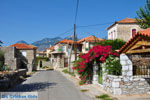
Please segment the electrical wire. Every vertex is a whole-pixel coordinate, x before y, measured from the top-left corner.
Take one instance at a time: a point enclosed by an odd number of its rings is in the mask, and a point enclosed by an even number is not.
[[[72,28],[71,28],[67,30],[62,33],[59,34],[55,37],[65,35],[67,33],[72,31],[74,29]]]
[[[109,22],[107,23],[97,24],[87,25],[81,26],[77,26],[77,28],[88,27],[100,26],[110,24],[115,23],[113,22]]]

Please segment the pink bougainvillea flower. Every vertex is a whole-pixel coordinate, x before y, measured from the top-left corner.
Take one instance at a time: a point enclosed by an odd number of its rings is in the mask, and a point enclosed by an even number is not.
[[[80,76],[79,78],[85,82],[86,82],[86,80],[90,79],[91,76],[92,78],[91,70],[87,70],[87,68],[90,66],[88,65],[94,63],[94,61],[99,59],[100,61],[100,62],[104,63],[109,56],[110,55],[118,56],[120,55],[116,52],[112,52],[111,48],[112,50],[112,47],[110,46],[103,46],[97,45],[95,46],[91,49],[90,49],[88,53],[80,55],[81,59],[77,62],[75,67],[72,69],[76,69],[80,75]],[[83,75],[87,74],[86,75],[86,76]]]
[[[100,61],[105,62],[106,61],[105,57],[102,57],[100,60]]]

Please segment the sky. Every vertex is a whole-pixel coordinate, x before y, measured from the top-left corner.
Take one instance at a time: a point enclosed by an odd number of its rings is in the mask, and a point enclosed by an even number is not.
[[[4,43],[3,46],[8,46],[13,44],[20,40],[24,40],[29,43],[32,43],[36,41],[45,38],[63,37],[61,38],[67,37],[73,34],[73,26],[75,17],[76,5],[76,1],[78,0],[0,0],[0,40]],[[118,21],[124,19],[128,17],[130,18],[134,18],[137,16],[136,11],[138,11],[139,7],[143,7],[146,3],[146,0],[79,0],[79,5],[76,26],[76,31],[78,38],[83,38],[90,35],[94,35],[98,37],[104,38],[107,37],[107,28],[116,21]],[[88,26],[89,25],[97,25],[95,26]],[[87,26],[89,27],[80,27],[82,26]]]

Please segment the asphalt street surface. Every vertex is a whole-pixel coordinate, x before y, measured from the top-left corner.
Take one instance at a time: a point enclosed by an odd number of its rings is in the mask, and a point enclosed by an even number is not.
[[[87,95],[86,95],[79,90],[73,83],[65,78],[60,72],[54,71],[38,71],[40,72],[36,72],[33,76],[29,78],[21,84],[17,86],[13,89],[12,88],[11,92],[38,92],[38,100],[93,100],[92,98]]]

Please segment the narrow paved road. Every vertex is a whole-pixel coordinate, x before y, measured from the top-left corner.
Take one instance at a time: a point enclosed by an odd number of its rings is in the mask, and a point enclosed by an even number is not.
[[[78,88],[76,88],[74,84],[68,80],[58,72],[56,71],[41,71],[36,73],[35,74],[20,85],[19,85],[12,90],[12,91],[17,92],[32,92],[37,91],[39,96],[39,99],[37,100],[94,100],[80,91]]]

